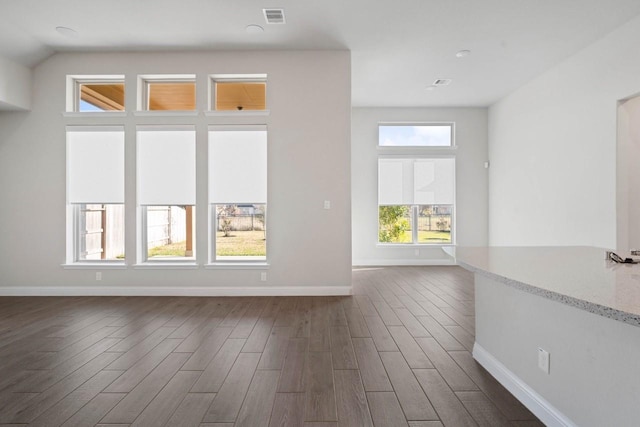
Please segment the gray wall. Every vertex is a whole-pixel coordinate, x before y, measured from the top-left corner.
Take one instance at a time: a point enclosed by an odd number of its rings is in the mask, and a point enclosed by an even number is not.
[[[0,112],[0,283],[5,293],[30,292],[26,287],[38,287],[35,292],[77,292],[99,285],[105,290],[117,286],[151,289],[169,288],[178,293],[224,286],[269,288],[284,287],[338,287],[349,290],[351,280],[350,141],[350,53],[343,51],[293,52],[264,51],[260,52],[108,53],[56,54],[34,69],[34,99],[32,112]],[[76,124],[125,124],[126,133],[126,253],[128,268],[120,270],[103,270],[102,282],[95,281],[95,270],[71,270],[61,267],[65,260],[65,125]],[[269,131],[268,159],[268,281],[260,282],[260,271],[242,269],[220,270],[205,269],[208,248],[207,173],[207,124],[266,123]],[[197,135],[197,176],[196,245],[199,268],[186,270],[134,269],[136,248],[135,123],[195,124]],[[268,117],[208,117],[203,114],[207,103],[207,76],[214,73],[268,73]],[[125,103],[128,113],[125,118],[82,118],[64,117],[66,74],[124,74],[127,87]],[[197,74],[197,117],[134,117],[137,74]],[[323,209],[323,200],[331,200],[331,210]]]
[[[32,73],[30,69],[0,56],[0,111],[5,110],[27,110],[31,108],[32,92]]]
[[[455,137],[458,148],[455,152],[456,160],[456,244],[463,246],[482,246],[487,244],[487,209],[488,173],[484,166],[487,156],[487,108],[354,108],[352,115],[352,197],[353,265],[400,265],[445,264],[451,260],[438,246],[420,246],[419,253],[415,255],[416,246],[410,245],[386,246],[377,244],[378,236],[378,185],[377,181],[378,167],[378,122],[455,122]]]

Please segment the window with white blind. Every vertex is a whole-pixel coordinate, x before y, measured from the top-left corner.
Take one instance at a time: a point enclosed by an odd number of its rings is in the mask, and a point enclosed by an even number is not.
[[[194,126],[168,126],[138,126],[137,131],[137,191],[138,203],[141,212],[140,223],[141,261],[162,261],[195,260],[195,217],[196,189],[196,138]]]
[[[68,262],[105,261],[113,261],[124,260],[124,128],[120,126],[68,126],[66,130],[67,148],[67,204],[70,211],[68,257]]]
[[[402,158],[391,157],[378,159],[378,215],[379,219],[378,238],[379,243],[400,244],[448,244],[453,243],[455,186],[455,159],[451,157],[434,158],[412,157]]]
[[[211,217],[212,236],[211,261],[266,261],[266,249],[267,167],[267,130],[265,125],[243,125],[241,126],[210,126],[209,131],[209,197]]]

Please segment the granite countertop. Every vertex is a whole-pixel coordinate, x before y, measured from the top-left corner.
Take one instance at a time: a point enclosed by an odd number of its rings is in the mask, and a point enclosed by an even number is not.
[[[591,312],[595,314],[640,327],[640,264],[617,264],[605,259],[605,249],[590,247],[456,247],[447,252],[455,258],[459,265],[473,272],[481,274],[518,289]]]

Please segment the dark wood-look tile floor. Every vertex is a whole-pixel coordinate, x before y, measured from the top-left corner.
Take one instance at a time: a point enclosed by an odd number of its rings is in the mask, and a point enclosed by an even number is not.
[[[355,268],[353,274],[354,295],[350,297],[240,297],[198,298],[144,297],[0,297],[0,426],[175,426],[321,427],[394,426],[542,426],[536,418],[471,358],[474,337],[474,292],[471,274],[457,267]]]

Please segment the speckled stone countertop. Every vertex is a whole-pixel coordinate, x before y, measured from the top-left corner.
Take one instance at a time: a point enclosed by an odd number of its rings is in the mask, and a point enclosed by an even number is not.
[[[455,258],[458,264],[467,270],[487,276],[507,285],[602,316],[632,325],[640,327],[640,264],[617,264],[605,259],[605,249],[589,247],[456,247],[447,249],[447,253]]]

